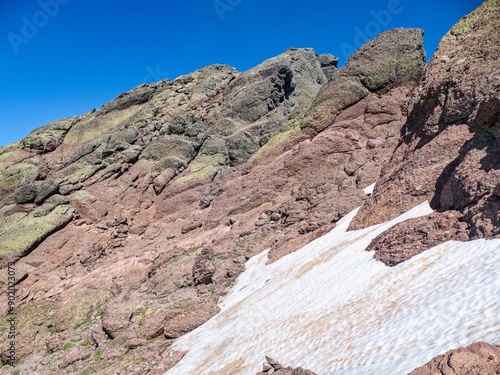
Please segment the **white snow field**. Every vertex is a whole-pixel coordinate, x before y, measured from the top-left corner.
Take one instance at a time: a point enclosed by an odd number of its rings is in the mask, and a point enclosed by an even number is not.
[[[429,361],[433,357],[454,348],[480,340],[500,345],[500,240],[479,240],[466,243],[448,241],[397,266],[391,268],[373,259],[373,253],[364,250],[372,239],[398,222],[432,212],[428,204],[424,203],[392,221],[355,232],[345,232],[357,209],[342,219],[334,230],[273,264],[266,265],[267,251],[248,260],[246,272],[241,274],[232,290],[220,304],[221,312],[206,323],[176,341],[172,349],[189,351],[167,375],[254,374],[261,370],[265,354],[288,366],[302,366],[320,374],[391,375],[406,374]]]

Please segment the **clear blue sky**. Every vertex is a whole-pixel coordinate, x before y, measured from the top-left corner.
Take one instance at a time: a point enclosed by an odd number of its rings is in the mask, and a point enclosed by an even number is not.
[[[477,0],[374,0],[369,1],[269,0],[99,0],[0,0],[0,146],[20,139],[36,128],[54,120],[84,113],[101,105],[140,84],[186,74],[209,64],[224,63],[244,71],[292,46],[314,48],[317,53],[331,53],[341,58],[340,65],[344,64],[350,50],[364,42],[366,37],[373,38],[377,32],[397,27],[422,27],[425,31],[425,41],[428,58],[433,54],[439,40],[457,20],[477,7],[482,2]]]

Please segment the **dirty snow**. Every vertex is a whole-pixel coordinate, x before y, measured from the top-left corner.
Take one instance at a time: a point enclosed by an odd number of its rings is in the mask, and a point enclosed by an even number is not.
[[[172,347],[177,350],[189,350],[186,355],[167,375],[183,374],[256,374],[260,369],[265,355],[276,358],[283,364],[308,368],[320,374],[406,374],[442,352],[480,340],[500,345],[500,240],[480,240],[466,243],[446,242],[390,269],[376,260],[365,249],[372,239],[398,222],[433,212],[426,202],[392,221],[355,232],[345,232],[356,210],[344,217],[334,230],[273,264],[266,265],[267,251],[248,260],[246,271],[238,279],[232,290],[220,304],[221,312],[202,326],[177,340]]]

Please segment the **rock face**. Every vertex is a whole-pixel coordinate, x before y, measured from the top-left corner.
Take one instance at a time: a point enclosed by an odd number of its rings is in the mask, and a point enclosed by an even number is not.
[[[450,222],[421,236],[418,232],[424,222],[404,223],[392,229],[392,233],[384,233],[384,238],[376,240],[370,248],[382,252],[395,254],[394,259],[387,259],[387,263],[395,264],[432,246],[438,241],[449,239],[464,240],[482,238],[498,238],[500,234],[500,161],[500,83],[498,79],[500,44],[499,24],[500,6],[499,1],[485,1],[478,9],[458,22],[444,37],[426,70],[424,78],[410,105],[408,119],[402,131],[402,140],[376,185],[373,196],[361,209],[351,224],[351,229],[358,229],[385,221],[426,200],[430,201],[431,207],[444,215],[430,217],[431,222],[451,220],[447,212],[453,211],[454,223]],[[402,240],[388,241],[391,237],[396,238],[413,231],[415,236],[402,244]],[[412,251],[407,251],[412,245],[416,245]]]
[[[121,95],[97,111],[47,124],[17,143],[0,149],[0,267],[15,261],[17,284],[16,312],[18,319],[17,353],[20,373],[163,373],[184,355],[170,350],[172,340],[200,325],[218,312],[217,303],[244,268],[247,258],[269,247],[271,261],[297,249],[333,227],[342,216],[367,200],[362,189],[378,180],[383,166],[391,157],[408,114],[407,102],[425,69],[421,29],[398,29],[386,32],[360,49],[341,70],[336,68],[337,58],[317,54],[310,49],[292,49],[242,74],[226,65],[214,65],[179,78],[138,87]],[[7,306],[6,272],[0,272],[0,306]],[[8,325],[0,322],[0,342],[7,343]],[[2,343],[0,359],[5,362],[6,345]]]
[[[483,342],[477,342],[466,347],[455,349],[434,358],[427,364],[411,372],[410,375],[473,375],[500,374],[500,348]]]

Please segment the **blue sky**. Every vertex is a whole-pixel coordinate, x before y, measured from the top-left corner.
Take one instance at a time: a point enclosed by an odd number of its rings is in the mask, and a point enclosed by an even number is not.
[[[424,36],[428,58],[432,55],[440,39],[457,20],[477,7],[482,1],[472,0],[379,0],[348,2],[301,0],[126,0],[117,1],[100,0],[0,0],[0,146],[21,139],[34,129],[51,121],[87,112],[142,83],[174,78],[210,64],[223,63],[244,71],[271,57],[278,55],[291,46],[314,48],[317,53],[331,53],[339,57],[341,66],[352,50],[381,31],[397,27],[419,27],[425,30]]]

